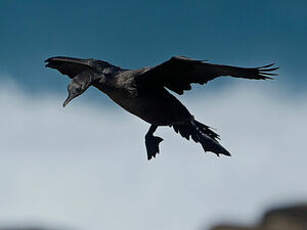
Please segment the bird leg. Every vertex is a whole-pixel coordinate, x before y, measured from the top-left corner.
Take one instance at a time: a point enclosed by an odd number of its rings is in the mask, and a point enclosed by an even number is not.
[[[148,160],[152,159],[152,157],[155,157],[159,152],[159,143],[164,140],[163,139],[157,136],[153,136],[153,134],[156,130],[158,126],[154,125],[151,125],[150,129],[148,131],[145,136],[145,142],[147,153]]]

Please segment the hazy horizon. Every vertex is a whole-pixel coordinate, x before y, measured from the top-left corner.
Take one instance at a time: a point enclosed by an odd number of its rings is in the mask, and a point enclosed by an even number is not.
[[[305,120],[307,115],[306,94],[297,97],[295,104],[275,88],[274,83],[260,82],[248,86],[243,83],[224,89],[220,94],[212,93],[196,98],[191,94],[180,98],[188,107],[198,120],[215,128],[221,136],[221,143],[234,154],[231,158],[225,157],[217,158],[213,153],[203,153],[201,146],[192,142],[188,142],[168,127],[159,128],[157,134],[165,139],[161,144],[161,152],[156,159],[147,162],[144,141],[144,135],[150,125],[124,111],[115,105],[111,107],[83,103],[73,103],[64,109],[60,106],[64,98],[55,94],[39,98],[27,96],[19,89],[3,85],[0,91],[2,114],[6,119],[2,119],[0,125],[5,132],[1,132],[1,169],[0,180],[2,184],[0,215],[0,223],[48,223],[80,229],[120,228],[125,226],[134,229],[197,229],[225,220],[251,223],[261,214],[263,209],[285,202],[307,200],[307,186],[301,176],[307,174],[305,163],[307,159],[304,149],[304,134],[307,127]]]

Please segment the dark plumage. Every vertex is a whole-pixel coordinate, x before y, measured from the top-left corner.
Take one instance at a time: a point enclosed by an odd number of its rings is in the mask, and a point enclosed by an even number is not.
[[[210,151],[218,155],[222,154],[230,156],[230,153],[222,146],[218,142],[219,136],[207,126],[195,120],[194,118],[183,104],[167,91],[166,88],[178,94],[183,94],[185,90],[190,90],[192,83],[204,84],[211,80],[221,76],[230,76],[240,78],[262,80],[269,79],[277,74],[271,72],[279,68],[277,67],[271,68],[273,64],[255,68],[244,68],[222,65],[213,64],[184,57],[173,57],[169,60],[157,66],[149,68],[144,68],[136,70],[126,70],[103,61],[92,59],[84,59],[64,57],[53,57],[46,60],[46,67],[53,68],[70,77],[72,80],[68,87],[68,97],[62,106],[65,106],[74,98],[82,94],[88,87],[93,86],[97,88],[109,96],[112,100],[131,113],[151,124],[151,126],[145,137],[145,142],[147,154],[149,160],[154,157],[159,153],[159,144],[163,139],[153,135],[158,126],[169,126],[186,138],[201,144],[205,151]]]

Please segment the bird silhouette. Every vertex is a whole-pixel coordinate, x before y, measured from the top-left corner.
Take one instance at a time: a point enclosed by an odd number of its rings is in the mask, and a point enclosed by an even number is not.
[[[230,152],[225,149],[219,142],[219,135],[214,132],[210,127],[199,122],[194,117],[182,103],[173,95],[167,90],[170,90],[180,95],[191,88],[191,83],[205,84],[209,81],[221,76],[229,76],[239,78],[261,80],[270,79],[278,74],[271,72],[279,69],[271,64],[254,68],[245,68],[223,65],[214,64],[181,56],[176,56],[163,63],[153,67],[146,67],[135,70],[124,69],[101,60],[64,57],[59,56],[57,57],[52,57],[46,60],[46,66],[57,70],[63,74],[68,76],[72,79],[68,87],[68,96],[63,105],[64,107],[73,99],[85,92],[90,86],[94,86],[107,95],[116,103],[129,112],[151,124],[149,129],[145,136],[145,144],[147,152],[147,159],[150,160],[160,152],[159,145],[163,138],[153,135],[158,126],[170,126],[183,137],[189,140],[190,138],[197,143],[200,143],[204,151],[210,151],[219,156],[219,153],[230,157]]]

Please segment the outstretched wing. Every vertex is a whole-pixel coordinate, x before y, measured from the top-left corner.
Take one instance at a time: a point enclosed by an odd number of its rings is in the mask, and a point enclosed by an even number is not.
[[[46,65],[44,66],[56,69],[63,74],[69,76],[70,78],[74,78],[77,75],[85,70],[88,70],[92,68],[93,59],[81,59],[77,58],[63,57],[60,56],[56,57],[52,57],[46,60],[45,59]]]
[[[140,75],[136,77],[136,84],[146,87],[165,87],[179,94],[183,94],[185,90],[191,90],[191,83],[205,84],[209,81],[221,76],[229,76],[241,78],[261,80],[272,79],[270,76],[275,76],[276,74],[271,72],[278,69],[278,67],[271,68],[274,64],[264,66],[255,68],[245,68],[223,65],[212,64],[197,60],[190,59],[185,57],[172,57],[171,59],[155,67],[151,68]]]

